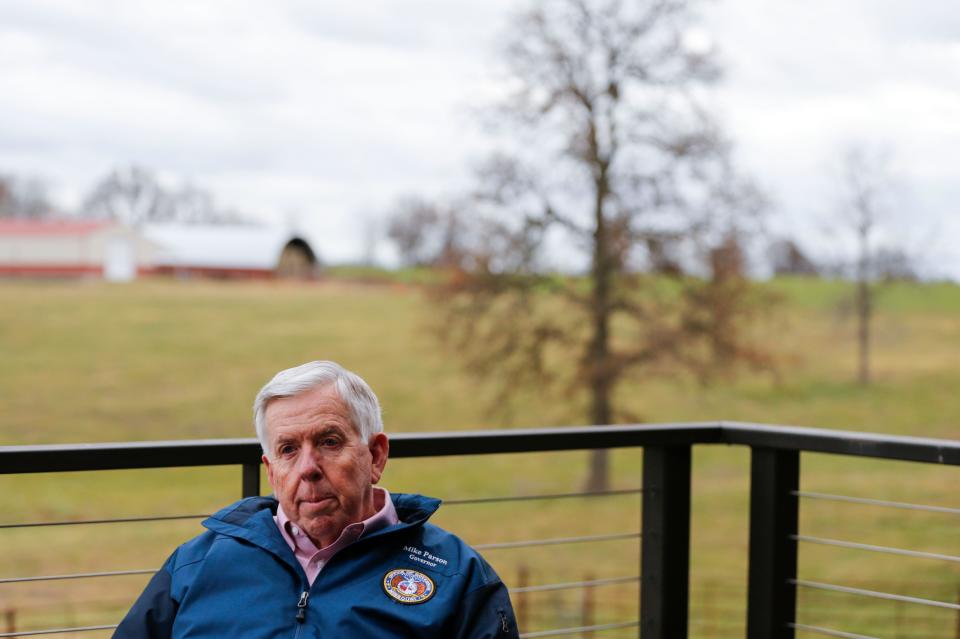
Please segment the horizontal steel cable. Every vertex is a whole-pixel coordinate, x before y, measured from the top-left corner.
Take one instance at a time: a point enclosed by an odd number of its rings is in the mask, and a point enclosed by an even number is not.
[[[0,638],[30,636],[48,634],[64,634],[66,633],[105,630],[112,630],[117,628],[118,624],[95,626],[48,629],[16,632],[0,633]]]
[[[509,588],[509,593],[514,594],[550,591],[581,588],[589,588],[622,583],[639,582],[641,576],[628,576],[624,577],[610,578],[582,581],[576,582],[571,582]]]
[[[853,542],[800,535],[791,535],[791,539],[802,542],[825,545],[897,555],[938,560],[960,563],[960,557],[944,554],[912,550]]]
[[[787,626],[800,630],[817,633],[819,634],[847,639],[878,639],[875,637],[852,633],[803,624],[795,623],[789,623]]]
[[[552,630],[523,633],[519,635],[520,639],[532,639],[542,637],[548,637],[582,633],[593,631],[600,631],[640,626],[640,620],[636,621],[615,623],[558,629]]]
[[[583,536],[575,537],[553,538],[535,540],[481,544],[474,544],[472,547],[478,550],[501,549],[564,544],[597,542],[639,538],[641,533],[621,533],[617,534]]]
[[[204,513],[203,515],[185,515],[163,516],[118,518],[91,520],[74,520],[46,522],[17,523],[11,524],[0,524],[0,529],[7,529],[39,527],[115,523],[147,522],[176,520],[199,519],[210,517]]]
[[[618,534],[555,538],[483,544],[477,544],[473,547],[479,550],[504,549],[577,543],[587,543],[639,538],[641,533],[622,533]],[[0,584],[26,582],[119,576],[155,573],[157,569],[140,569],[136,570],[115,571],[27,577],[5,578],[0,579]]]
[[[87,578],[105,577],[148,574],[156,573],[158,569],[134,569],[136,570],[113,571],[84,573],[78,573],[59,575],[40,576],[9,578],[0,578],[0,584],[43,581],[63,580]]]
[[[600,631],[640,626],[638,621],[614,623],[557,629],[520,634],[520,639],[530,639],[541,637],[559,636],[594,631]],[[0,638],[27,636],[46,634],[61,634],[73,632],[104,630],[112,630],[118,627],[116,623],[112,625],[49,629],[8,633],[0,633]]]
[[[839,592],[850,594],[855,594],[869,597],[910,603],[932,607],[943,608],[954,610],[960,610],[960,604],[956,604],[927,599],[874,591],[850,587],[800,580],[796,580],[790,579],[790,583],[807,588]]]
[[[617,496],[642,493],[642,488],[636,488],[634,489],[623,489],[603,491],[590,491],[533,495],[525,495],[494,497],[474,498],[442,500],[444,505],[456,505],[523,501],[557,499],[567,498],[590,497],[598,497]]]
[[[813,492],[793,491],[793,495],[804,498],[832,501],[839,501],[843,502],[887,507],[919,511],[958,515],[960,515],[960,508],[956,508],[924,505],[865,498],[829,494]]]
[[[560,493],[533,495],[523,495],[442,500],[444,506],[523,501],[529,501],[586,497],[602,497],[617,496],[642,493],[642,488],[602,491],[589,491],[570,493]],[[183,515],[117,518],[90,520],[71,520],[61,521],[0,524],[0,529],[96,524],[119,523],[129,523],[197,519],[201,519],[211,516],[207,514],[198,514],[196,515]]]

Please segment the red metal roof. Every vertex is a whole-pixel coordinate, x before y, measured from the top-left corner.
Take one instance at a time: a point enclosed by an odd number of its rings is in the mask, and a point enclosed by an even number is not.
[[[0,219],[0,235],[85,235],[91,233],[111,224],[110,222],[100,221],[52,220],[32,220]]]

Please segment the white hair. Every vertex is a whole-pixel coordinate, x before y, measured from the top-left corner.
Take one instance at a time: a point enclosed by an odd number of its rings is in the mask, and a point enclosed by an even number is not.
[[[384,431],[379,401],[370,387],[362,378],[332,361],[313,361],[277,373],[257,394],[253,407],[256,432],[264,454],[271,456],[267,439],[266,409],[271,400],[278,398],[291,397],[318,387],[332,385],[350,412],[353,423],[360,435],[362,441],[367,442],[372,435]]]

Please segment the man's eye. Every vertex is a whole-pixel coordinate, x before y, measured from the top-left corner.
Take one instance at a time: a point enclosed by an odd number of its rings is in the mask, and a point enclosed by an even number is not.
[[[339,441],[337,438],[329,437],[322,440],[322,445],[328,448],[335,447],[339,446]]]
[[[291,454],[296,450],[294,446],[290,445],[282,445],[279,450],[280,454],[285,456]]]

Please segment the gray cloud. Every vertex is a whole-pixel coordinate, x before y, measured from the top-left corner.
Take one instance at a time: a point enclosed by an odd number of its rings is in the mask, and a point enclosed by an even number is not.
[[[467,179],[470,158],[490,146],[467,111],[503,89],[490,67],[495,42],[514,5],[513,1],[377,0],[356,4],[291,0],[266,3],[243,0],[180,3],[47,0],[0,2],[0,171],[44,176],[74,202],[96,177],[117,165],[135,162],[215,188],[218,201],[280,220],[295,209],[333,245],[345,247],[356,210],[384,207],[400,192],[447,192]],[[781,221],[813,237],[811,214],[830,198],[822,183],[827,159],[849,138],[883,142],[893,146],[915,191],[917,210],[955,234],[956,168],[960,163],[958,32],[960,17],[952,3],[929,0],[815,0],[771,4],[765,0],[726,0],[707,7],[707,27],[728,62],[728,78],[715,94],[744,164],[779,193]],[[948,242],[942,252],[957,256],[956,242]]]

